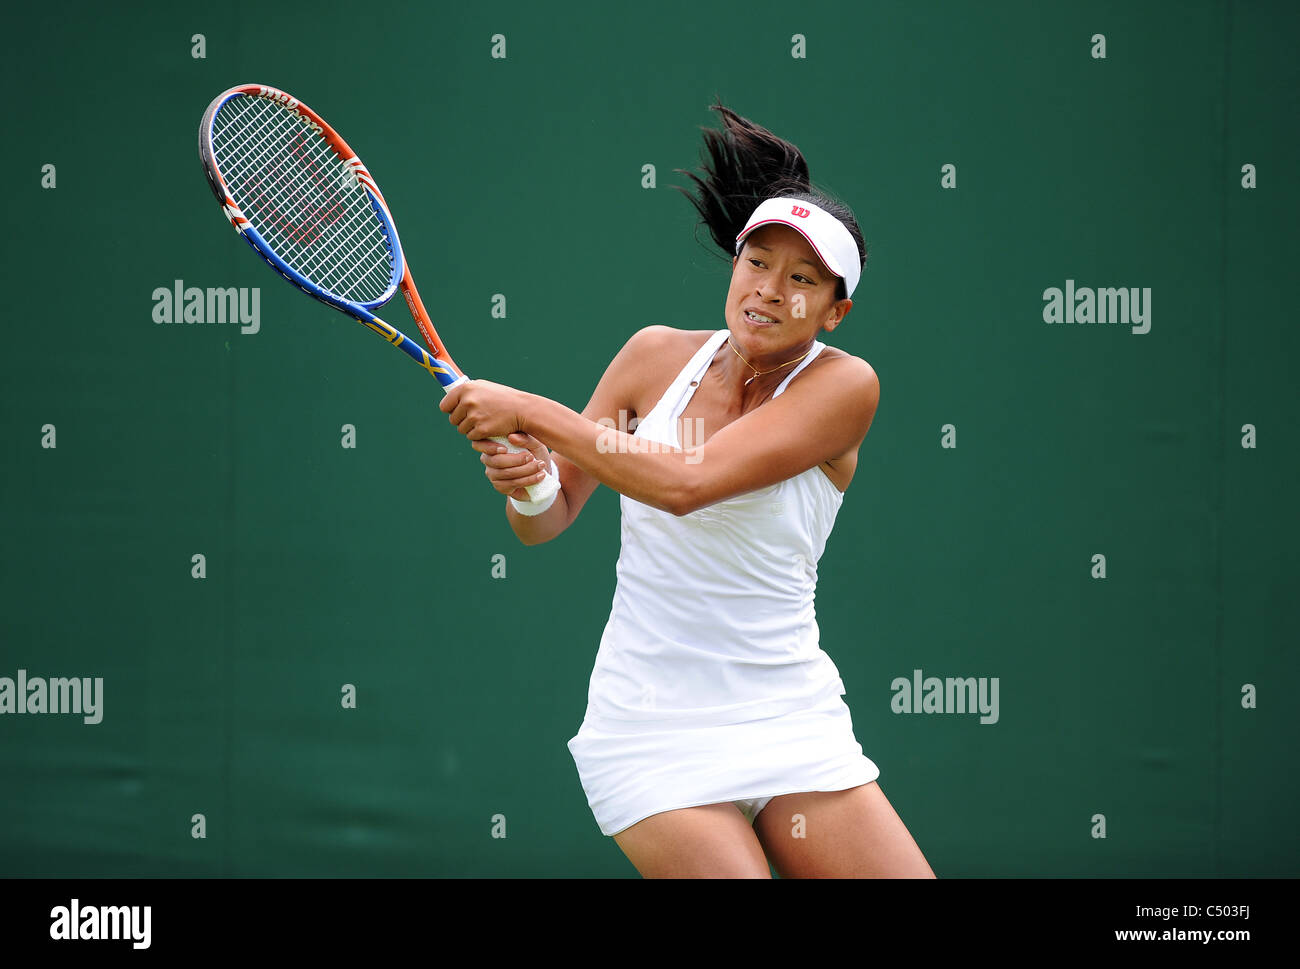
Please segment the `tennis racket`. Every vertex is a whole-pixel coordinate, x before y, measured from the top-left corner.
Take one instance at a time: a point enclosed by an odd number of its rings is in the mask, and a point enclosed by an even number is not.
[[[285,92],[265,85],[237,85],[217,96],[204,112],[199,131],[199,152],[208,181],[231,225],[270,266],[306,293],[354,318],[401,350],[439,381],[445,392],[469,379],[455,364],[430,321],[405,260],[392,216],[371,174],[344,140],[315,112]],[[400,287],[428,351],[372,312],[388,302]],[[558,479],[552,474],[527,489],[533,501],[545,500],[559,488]],[[511,453],[525,450],[496,437]]]

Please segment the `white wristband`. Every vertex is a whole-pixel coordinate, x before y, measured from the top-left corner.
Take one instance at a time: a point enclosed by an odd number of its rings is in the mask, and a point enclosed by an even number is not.
[[[517,512],[528,517],[539,515],[546,511],[555,501],[560,489],[556,488],[549,496],[540,501],[528,501],[522,502],[510,496],[509,500]],[[554,476],[549,468],[545,480],[552,480]]]

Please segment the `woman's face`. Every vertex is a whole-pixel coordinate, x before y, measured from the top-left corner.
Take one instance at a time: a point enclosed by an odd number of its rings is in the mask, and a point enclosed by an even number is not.
[[[731,335],[757,369],[766,355],[780,357],[784,351],[809,344],[821,330],[832,331],[853,305],[851,300],[836,300],[838,278],[826,268],[807,239],[789,226],[773,224],[760,227],[747,236],[740,253],[733,261],[733,273],[727,297],[725,315]]]

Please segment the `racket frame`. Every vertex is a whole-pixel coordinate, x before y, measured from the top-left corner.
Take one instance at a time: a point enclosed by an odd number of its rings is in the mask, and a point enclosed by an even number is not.
[[[372,176],[345,140],[313,110],[284,91],[264,85],[246,84],[227,89],[215,98],[205,112],[199,128],[199,151],[208,183],[232,226],[273,269],[310,296],[356,319],[403,351],[438,380],[446,391],[467,379],[454,362],[430,321],[404,257],[394,218]],[[361,302],[348,300],[318,285],[291,267],[274,249],[240,209],[222,175],[212,145],[212,130],[217,113],[226,103],[238,97],[264,97],[299,115],[329,143],[366,193],[389,241],[393,264],[388,288],[376,298]],[[381,319],[372,311],[388,302],[400,287],[431,354],[395,327]]]
[[[280,275],[312,297],[356,319],[402,351],[439,381],[446,392],[469,379],[455,364],[433,326],[406,263],[395,223],[388,206],[372,176],[345,140],[312,109],[282,90],[257,83],[234,86],[218,95],[206,109],[199,127],[199,151],[206,178],[226,217],[241,237]],[[235,202],[219,168],[212,145],[212,127],[219,109],[234,97],[266,97],[299,115],[328,142],[358,180],[388,234],[392,262],[389,286],[377,297],[364,303],[345,299],[304,277],[281,258]],[[388,302],[399,287],[432,355],[392,325],[379,318],[372,310]],[[543,480],[525,488],[535,502],[545,501],[557,492],[560,486],[558,477],[548,472]],[[528,450],[511,444],[504,436],[492,438],[514,453]]]

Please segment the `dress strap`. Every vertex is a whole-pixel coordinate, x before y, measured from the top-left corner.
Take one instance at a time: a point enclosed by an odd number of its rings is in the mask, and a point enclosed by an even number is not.
[[[815,341],[813,348],[800,364],[784,379],[773,394],[773,399],[778,396],[785,390],[789,383],[825,349],[825,345],[819,341]]]
[[[699,381],[730,332],[724,329],[710,336],[680,372],[662,399],[663,402],[671,402],[671,411],[674,416],[681,412],[694,394],[695,387],[690,385]]]
[[[729,330],[723,329],[709,337],[678,376],[678,380],[688,384],[691,380],[698,380],[704,371],[706,371],[714,356],[726,340],[729,334]]]
[[[723,329],[711,335],[681,370],[653,408],[640,422],[635,433],[639,436],[656,439],[679,447],[676,425],[678,416],[692,397],[695,389],[690,383],[698,382],[730,331]]]

